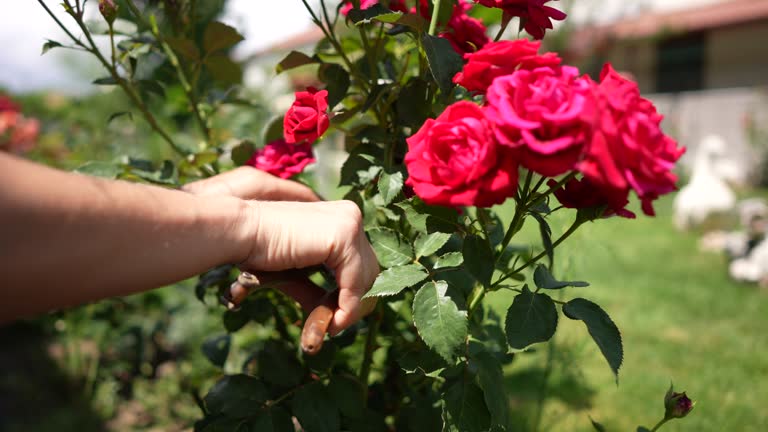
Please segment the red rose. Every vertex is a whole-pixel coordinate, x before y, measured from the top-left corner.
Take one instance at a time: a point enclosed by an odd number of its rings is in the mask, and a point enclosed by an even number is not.
[[[473,6],[461,0],[454,7],[453,13],[446,27],[446,30],[438,35],[449,41],[456,52],[462,55],[475,52],[491,41],[487,34],[487,29],[481,20],[468,16],[467,11]]]
[[[5,96],[0,95],[0,113],[8,111],[19,112],[20,110],[19,106],[15,103],[9,98]]]
[[[257,150],[251,158],[245,164],[251,166],[281,178],[287,179],[302,172],[306,166],[316,161],[314,160],[310,143],[294,144],[288,144],[281,139],[268,143],[264,148]]]
[[[327,112],[328,106],[328,93],[325,89],[319,91],[311,87],[304,91],[295,93],[295,100],[293,104],[287,112],[284,118],[284,136],[287,143],[300,143],[305,141],[311,143],[315,141],[328,129],[330,122]]]
[[[560,21],[564,20],[567,16],[566,14],[545,4],[553,0],[474,0],[487,7],[503,9],[505,15],[509,17],[519,17],[524,24],[524,29],[532,36],[536,39],[541,39],[545,36],[546,29],[552,29],[553,27],[551,20],[556,20]]]
[[[531,70],[519,70],[513,74],[497,78],[489,88],[487,95],[487,117],[494,127],[494,132],[499,143],[520,150],[521,164],[528,169],[544,176],[556,176],[572,170],[579,159],[589,130],[584,118],[590,106],[591,83],[588,77],[579,77],[579,71],[572,66],[554,67],[544,67]]]
[[[555,53],[547,53],[543,55],[539,55],[540,42],[533,42],[523,39],[511,41],[502,41],[489,43],[475,53],[465,55],[466,64],[461,72],[454,77],[453,81],[471,91],[484,93],[496,77],[511,74],[519,69],[533,69],[539,67],[554,67],[560,65],[561,60]]]
[[[593,183],[597,185],[607,194],[611,208],[621,208],[631,188],[641,200],[644,213],[654,215],[652,201],[662,195],[676,190],[677,178],[671,171],[675,163],[685,151],[671,138],[663,133],[660,126],[663,116],[658,113],[651,102],[641,97],[637,85],[618,74],[610,64],[606,64],[601,74],[600,85],[593,85],[595,97],[595,107],[591,120],[594,124],[582,159],[577,168]]]
[[[572,179],[560,188],[554,191],[556,197],[563,207],[577,209],[587,208],[608,207],[603,213],[603,217],[608,217],[614,215],[632,219],[636,217],[634,213],[624,208],[629,202],[626,198],[621,209],[610,208],[609,203],[609,199],[597,185],[592,184],[587,178],[580,180]],[[550,179],[547,184],[550,188],[556,186],[557,182]]]
[[[0,149],[19,154],[27,153],[33,149],[38,138],[40,125],[38,120],[27,118],[20,113],[13,110],[14,106],[8,106],[9,109],[0,110]]]
[[[471,102],[461,101],[450,106],[436,119],[428,119],[416,134],[407,139],[409,149],[404,161],[410,174],[406,184],[413,187],[415,193],[427,203],[432,205],[489,207],[503,202],[515,194],[518,180],[518,164],[511,149],[496,143],[482,109]]]

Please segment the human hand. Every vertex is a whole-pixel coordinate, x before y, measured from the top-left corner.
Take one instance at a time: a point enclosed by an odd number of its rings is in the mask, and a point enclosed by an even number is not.
[[[357,206],[349,201],[301,203],[297,202],[269,202],[249,201],[246,213],[242,218],[242,241],[246,248],[240,267],[245,270],[259,274],[324,265],[334,273],[339,290],[338,297],[338,306],[334,313],[329,329],[329,334],[334,335],[351,325],[373,309],[376,301],[371,299],[361,300],[362,296],[368,291],[379,272],[376,256],[363,231],[362,216]],[[286,293],[299,300],[298,296],[310,293],[309,289]]]
[[[282,201],[301,201],[309,202],[321,200],[309,187],[297,182],[279,178],[263,171],[247,166],[243,166],[209,178],[189,183],[183,186],[182,190],[201,196],[227,195],[249,200]]]

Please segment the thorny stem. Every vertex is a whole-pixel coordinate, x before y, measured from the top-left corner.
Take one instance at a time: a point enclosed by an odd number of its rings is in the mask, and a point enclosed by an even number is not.
[[[381,322],[383,318],[383,312],[381,308],[381,304],[379,304],[371,317],[369,322],[368,333],[366,337],[364,352],[359,378],[364,388],[368,388],[368,382],[371,369],[373,352],[375,349],[376,339]],[[364,398],[367,405],[367,392],[364,393]]]
[[[176,145],[168,133],[161,128],[154,117],[140,98],[125,79],[120,76],[115,68],[111,66],[96,46],[90,34],[82,21],[82,18],[77,15],[72,15],[75,21],[88,41],[88,45],[85,44],[71,33],[52,12],[45,4],[42,0],[38,0],[38,2],[70,38],[76,44],[95,56],[110,74],[111,78],[117,83],[129,98],[134,105],[138,108],[151,128],[167,142],[173,150],[183,157],[187,156],[188,152]],[[64,0],[64,5],[71,10],[72,6],[69,0]]]

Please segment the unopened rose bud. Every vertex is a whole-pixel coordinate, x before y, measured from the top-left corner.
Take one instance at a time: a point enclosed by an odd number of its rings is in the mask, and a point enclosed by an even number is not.
[[[101,14],[107,22],[111,25],[115,20],[117,16],[118,7],[113,0],[99,0],[99,10]]]
[[[682,418],[688,415],[694,407],[695,403],[689,398],[687,396],[685,392],[680,393],[674,392],[673,387],[671,385],[664,399],[666,412],[665,413],[665,418],[669,419],[678,418]]]

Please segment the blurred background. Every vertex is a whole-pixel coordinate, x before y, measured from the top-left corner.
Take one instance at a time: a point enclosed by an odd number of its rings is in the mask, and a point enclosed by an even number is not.
[[[553,5],[570,15],[545,39],[545,46],[595,78],[606,60],[635,81],[665,116],[665,130],[689,148],[679,168],[681,191],[660,201],[657,218],[613,219],[586,226],[558,252],[567,261],[562,277],[591,282],[592,295],[612,316],[623,333],[625,360],[618,387],[595,347],[577,323],[563,323],[552,345],[520,355],[506,374],[513,400],[512,412],[522,431],[591,431],[590,416],[616,431],[652,424],[663,412],[663,396],[671,381],[699,403],[687,420],[667,426],[668,431],[768,431],[768,242],[763,241],[768,224],[768,0],[562,0]],[[220,370],[210,364],[199,347],[210,336],[222,330],[220,307],[195,300],[195,280],[140,295],[89,305],[0,328],[0,431],[184,431],[201,415],[197,403]],[[121,157],[158,161],[170,156],[169,150],[138,115],[111,116],[130,106],[118,88],[90,84],[105,73],[90,57],[72,50],[56,49],[40,55],[45,40],[64,40],[64,34],[36,1],[23,1],[0,14],[0,95],[0,112],[12,101],[17,116],[0,118],[0,148],[62,169],[74,169],[88,161],[111,161]],[[292,102],[292,91],[315,81],[302,71],[276,76],[273,68],[291,49],[310,53],[322,37],[299,1],[262,2],[217,0],[206,3],[210,13],[236,28],[247,38],[230,53],[242,67],[242,80],[235,86],[242,102],[212,120],[220,142],[251,139],[260,146],[265,125]],[[338,165],[345,156],[333,135],[323,143],[311,177],[322,194],[334,197]],[[179,140],[195,145],[188,119],[179,116],[180,89],[167,88],[164,97],[152,100],[154,111],[169,114],[163,121]],[[67,26],[71,21],[56,0],[45,2]],[[247,346],[249,336],[238,334],[235,345]],[[492,298],[502,314],[508,299]]]

